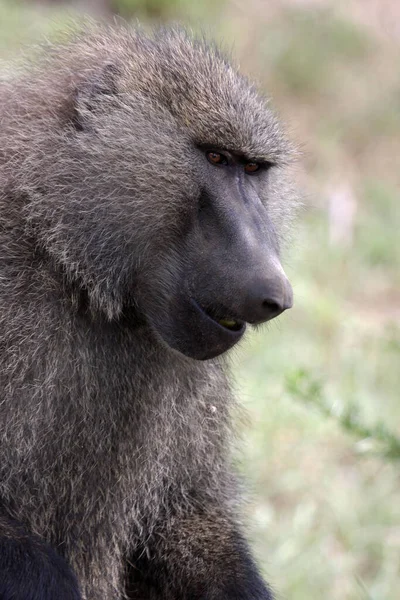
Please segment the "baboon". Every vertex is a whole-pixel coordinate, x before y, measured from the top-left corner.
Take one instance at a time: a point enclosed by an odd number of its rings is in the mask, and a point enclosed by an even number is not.
[[[231,466],[230,442],[235,432],[233,413],[235,404],[227,379],[225,353],[242,338],[247,324],[257,325],[275,317],[292,305],[292,290],[279,262],[279,248],[295,202],[286,168],[294,152],[265,100],[216,47],[178,28],[145,33],[126,25],[90,26],[58,43],[45,45],[27,68],[21,67],[1,84],[0,113],[1,381],[0,520],[0,600],[162,600],[266,600],[272,597],[251,556],[240,515],[240,486]]]

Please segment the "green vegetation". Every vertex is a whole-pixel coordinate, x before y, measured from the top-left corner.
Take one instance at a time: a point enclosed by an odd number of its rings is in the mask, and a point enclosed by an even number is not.
[[[111,4],[116,13],[126,18],[136,18],[139,16],[142,18],[163,20],[186,19],[195,17],[202,18],[206,12],[210,15],[210,11],[213,11],[215,3],[210,0],[206,0],[201,3],[192,2],[191,0],[112,0]],[[221,5],[225,1],[221,0]]]
[[[240,465],[253,486],[248,511],[258,558],[282,598],[298,600],[397,600],[400,571],[400,243],[399,176],[400,136],[400,44],[380,32],[374,22],[363,26],[350,17],[353,1],[349,1],[348,16],[335,12],[336,3],[326,2],[330,9],[285,8],[269,10],[269,3],[240,3],[227,0],[223,3],[156,0],[149,2],[114,0],[124,15],[186,20],[192,27],[215,31],[228,48],[233,42],[243,70],[254,73],[270,94],[304,151],[299,179],[305,191],[305,210],[301,211],[293,246],[286,254],[286,268],[295,290],[295,308],[262,330],[253,334],[231,358],[238,389],[249,413],[243,432],[245,450]],[[6,60],[18,47],[65,24],[66,13],[0,0],[0,58]],[[340,217],[340,206],[348,216]]]

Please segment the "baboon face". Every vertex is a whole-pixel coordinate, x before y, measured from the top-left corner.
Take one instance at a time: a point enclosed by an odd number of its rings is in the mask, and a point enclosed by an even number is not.
[[[278,240],[266,206],[262,202],[263,192],[275,166],[265,161],[258,161],[227,149],[200,147],[193,154],[193,167],[197,184],[196,194],[190,199],[192,210],[182,222],[182,229],[171,256],[166,252],[166,262],[161,267],[161,274],[153,280],[164,283],[153,294],[163,296],[163,300],[152,305],[143,303],[143,309],[155,329],[169,345],[186,355],[198,359],[211,358],[229,349],[243,336],[247,323],[256,325],[274,318],[292,305],[292,290],[280,264],[278,253]],[[171,263],[174,270],[171,278]]]
[[[107,65],[77,89],[67,135],[53,139],[48,165],[41,164],[41,203],[49,207],[42,221],[47,225],[43,243],[88,293],[93,308],[106,312],[110,319],[122,319],[129,313],[132,317],[124,323],[145,322],[169,347],[195,359],[210,359],[226,351],[240,340],[248,324],[257,325],[273,318],[292,306],[292,290],[280,264],[278,232],[285,217],[285,195],[281,173],[287,148],[277,122],[252,87],[223,60],[203,44],[195,44],[179,34],[171,40],[142,42],[140,58],[134,57],[128,65]]]

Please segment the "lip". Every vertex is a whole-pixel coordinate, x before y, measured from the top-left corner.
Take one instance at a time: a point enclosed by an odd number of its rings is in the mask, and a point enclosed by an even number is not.
[[[244,321],[226,316],[227,317],[217,320],[211,315],[209,311],[200,305],[194,298],[190,298],[191,304],[195,309],[202,317],[207,319],[207,321],[220,330],[221,334],[227,335],[234,339],[238,339],[242,336],[245,331],[246,327],[246,323]],[[227,327],[220,323],[224,320],[227,321],[234,321],[237,327],[233,328]]]
[[[146,315],[151,326],[169,347],[192,359],[199,360],[207,360],[212,359],[224,353],[234,346],[242,337],[246,329],[246,323],[238,319],[228,310],[217,304],[206,306],[202,305],[190,295],[181,292],[178,296],[174,298],[168,310],[164,312],[158,310],[148,311]],[[218,321],[226,322],[226,327]]]

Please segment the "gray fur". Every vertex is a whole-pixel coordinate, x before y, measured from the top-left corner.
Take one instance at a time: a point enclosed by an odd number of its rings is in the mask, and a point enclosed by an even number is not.
[[[193,513],[195,504],[208,516],[220,510],[224,521],[237,522],[236,485],[229,464],[233,401],[225,373],[223,357],[200,363],[169,349],[146,322],[128,326],[124,310],[128,288],[132,306],[148,304],[154,312],[184,259],[178,252],[181,217],[199,190],[193,172],[193,142],[231,149],[278,163],[264,200],[276,229],[283,234],[293,209],[294,197],[286,181],[285,168],[292,152],[277,121],[260,95],[215,48],[180,31],[159,31],[150,36],[121,26],[88,30],[62,45],[46,47],[39,60],[0,85],[0,274],[1,404],[0,495],[7,512],[54,546],[71,564],[86,600],[123,598],[124,557],[139,546],[145,554],[155,552],[150,540],[170,522]],[[76,133],[77,120],[85,130]]]

